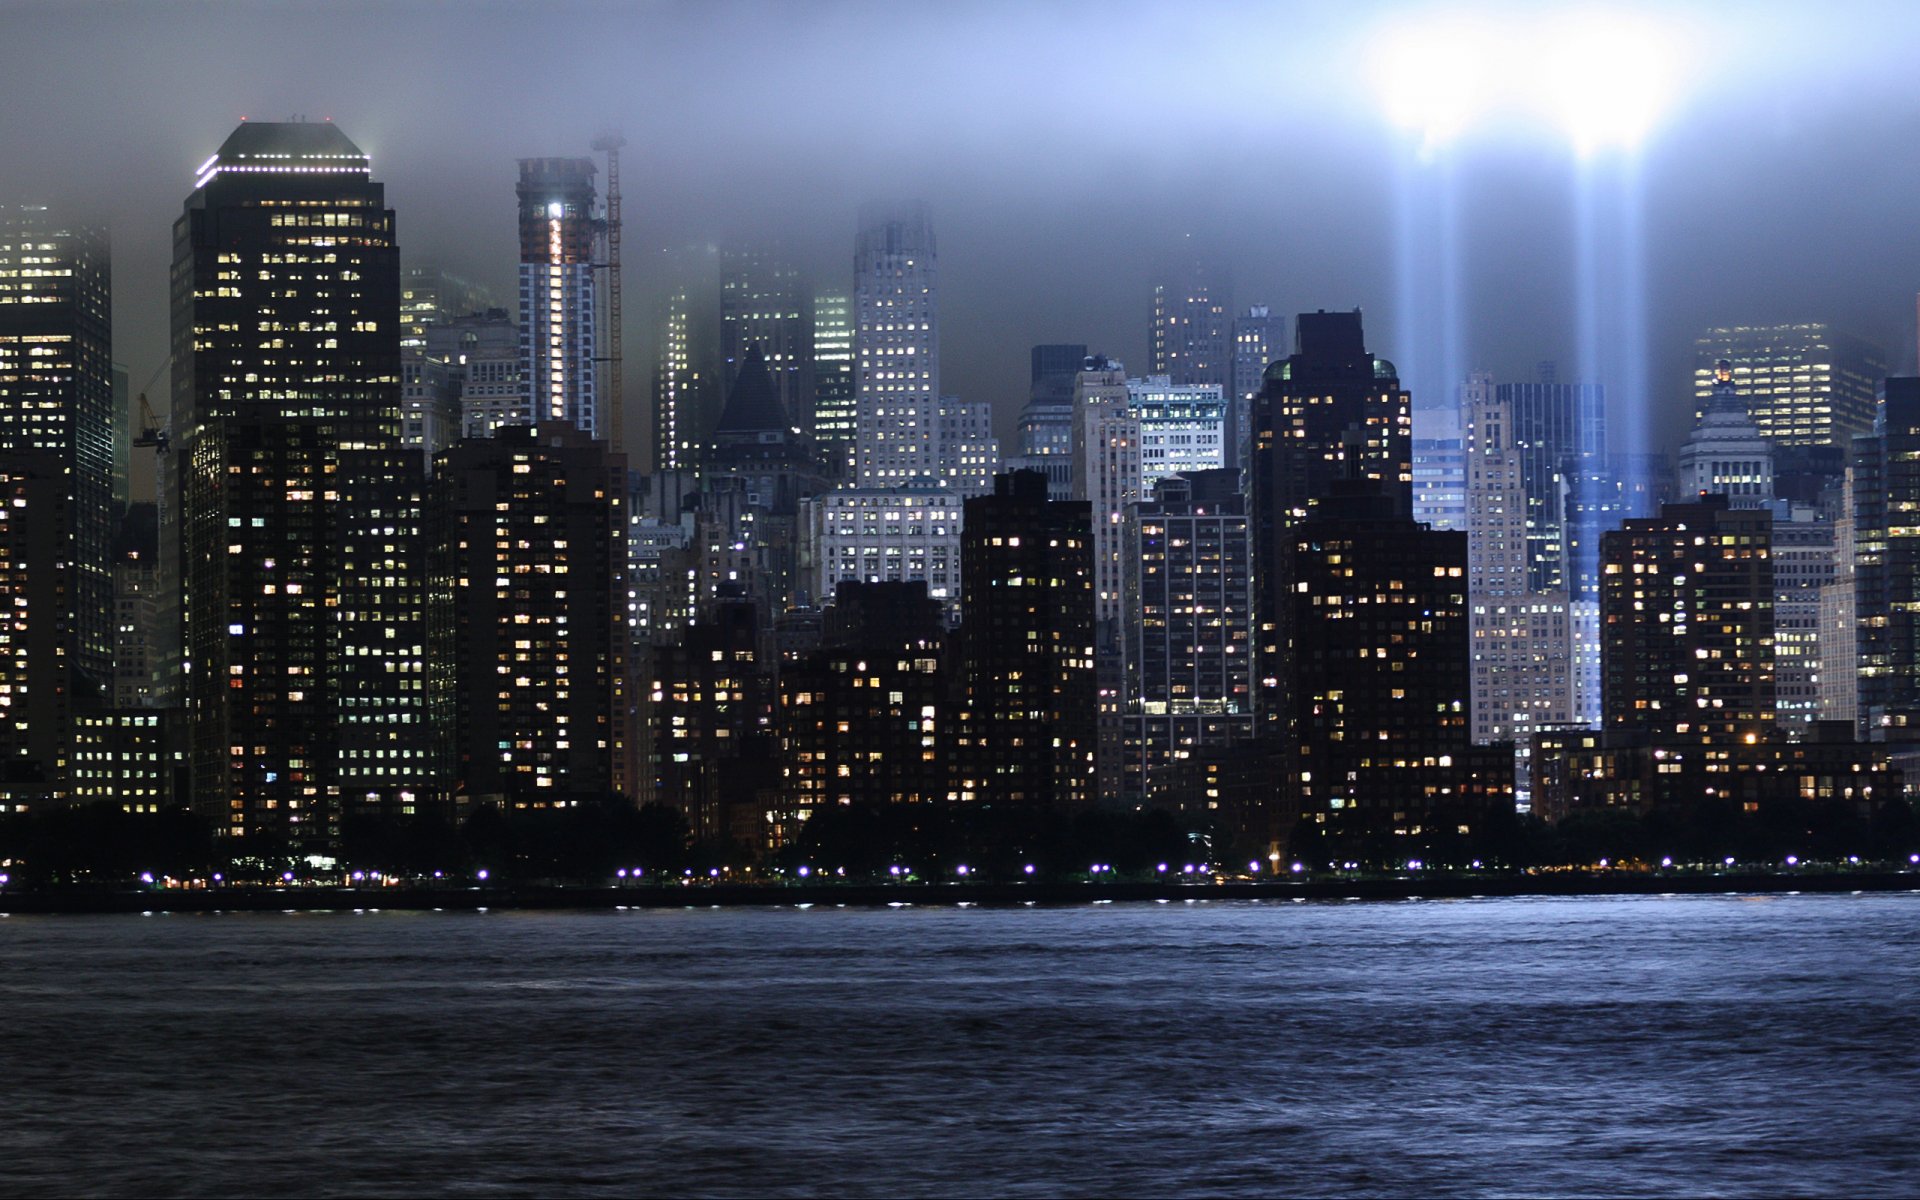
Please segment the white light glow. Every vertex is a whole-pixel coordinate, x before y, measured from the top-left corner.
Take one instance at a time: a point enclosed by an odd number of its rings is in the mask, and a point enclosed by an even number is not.
[[[1583,157],[1606,148],[1630,149],[1642,141],[1677,100],[1682,78],[1681,31],[1671,20],[1615,8],[1549,12],[1520,7],[1465,13],[1450,10],[1397,19],[1380,31],[1381,48],[1374,56],[1382,101],[1389,120],[1421,135],[1425,157],[1479,127],[1501,122],[1547,123],[1566,137]]]

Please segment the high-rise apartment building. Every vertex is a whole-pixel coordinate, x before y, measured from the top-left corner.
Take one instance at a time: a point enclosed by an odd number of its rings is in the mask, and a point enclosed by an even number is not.
[[[1125,523],[1123,627],[1125,681],[1122,693],[1124,752],[1121,799],[1139,805],[1164,789],[1166,771],[1205,747],[1221,747],[1245,740],[1253,734],[1252,573],[1251,538],[1237,470],[1215,468],[1161,479],[1149,499],[1130,505]]]
[[[859,486],[885,488],[938,479],[943,462],[938,411],[940,393],[936,250],[928,207],[922,202],[865,206],[861,209],[855,257],[854,340],[856,395],[856,481]]]
[[[433,799],[440,764],[427,704],[423,480],[419,457],[400,445],[399,272],[394,217],[363,153],[330,123],[243,123],[202,168],[175,228],[173,295],[175,492],[193,799],[222,835],[317,856],[334,852],[342,818],[355,811],[406,812]]]
[[[1887,356],[1881,347],[1822,322],[1713,327],[1697,340],[1693,390],[1702,412],[1711,400],[1722,360],[1726,361],[1735,394],[1744,401],[1762,435],[1777,446],[1827,444],[1846,445],[1848,438],[1873,431],[1878,383],[1887,373]]]
[[[1293,638],[1287,701],[1292,754],[1290,786],[1299,795],[1301,816],[1317,831],[1340,838],[1470,833],[1495,811],[1512,811],[1512,747],[1472,745],[1469,717],[1471,676],[1466,533],[1430,530],[1411,521],[1397,481],[1359,478],[1336,483],[1287,534],[1287,626]]]
[[[596,269],[605,224],[598,210],[592,158],[522,158],[517,193],[519,203],[521,372],[529,397],[528,423],[563,420],[603,440],[612,427],[611,414],[603,410],[610,401],[601,394],[597,335],[600,310]]]
[[[1270,365],[1255,414],[1249,488],[1255,552],[1256,603],[1257,709],[1264,721],[1282,722],[1287,711],[1284,692],[1291,642],[1285,625],[1292,611],[1291,530],[1343,480],[1372,479],[1381,482],[1387,501],[1405,515],[1411,504],[1411,396],[1402,389],[1393,364],[1366,351],[1360,314],[1320,312],[1298,316],[1294,354]]]
[[[721,317],[722,387],[730,396],[749,352],[758,347],[776,398],[799,430],[811,432],[814,422],[814,321],[812,292],[807,288],[798,268],[773,247],[729,248],[721,252]]]
[[[63,678],[43,677],[39,693],[45,697],[56,686],[84,702],[102,701],[111,682],[112,624],[111,548],[114,523],[116,443],[128,420],[123,396],[116,401],[110,322],[111,280],[107,232],[41,207],[0,208],[0,455],[46,455],[46,470],[65,477],[70,494],[63,509],[61,533],[66,549],[39,568],[64,574],[64,608],[42,610],[36,619],[47,624],[35,634],[59,640]],[[29,713],[16,707],[7,719],[27,720]]]
[[[813,298],[813,361],[812,436],[837,473],[846,476],[845,461],[854,440],[857,422],[852,301],[848,295],[822,293]]]
[[[444,528],[448,590],[435,626],[435,669],[452,677],[445,717],[452,729],[456,794],[475,800],[546,808],[631,793],[634,744],[627,669],[625,459],[568,422],[503,428],[490,439],[464,439],[442,457],[436,487]]]
[[[1601,607],[1604,727],[1647,732],[1657,741],[1726,742],[1769,734],[1776,718],[1771,511],[1730,509],[1725,496],[1708,496],[1694,502],[1665,505],[1658,517],[1628,519],[1621,529],[1603,534]]]
[[[1095,690],[1092,573],[1087,533],[1089,514],[1085,503],[1048,501],[1045,477],[1030,471],[996,476],[994,495],[967,500],[963,544],[964,613],[960,681],[965,708],[954,797],[963,801],[1075,809],[1094,801]]]

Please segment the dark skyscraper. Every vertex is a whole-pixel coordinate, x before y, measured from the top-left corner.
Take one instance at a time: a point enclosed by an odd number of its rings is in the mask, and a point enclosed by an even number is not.
[[[751,349],[759,347],[778,403],[797,429],[811,433],[814,421],[814,330],[811,292],[807,289],[798,269],[773,249],[763,248],[724,250],[721,255],[721,328],[724,389],[730,396]]]
[[[979,802],[1074,808],[1093,802],[1097,696],[1093,645],[1094,605],[1089,503],[1048,501],[1045,475],[1024,471],[995,476],[995,494],[966,500],[962,548],[963,610],[961,683],[966,707],[964,742],[957,750],[959,799]]]
[[[1601,538],[1602,709],[1606,729],[1645,731],[1657,741],[1717,742],[1770,735],[1775,718],[1773,627],[1774,580],[1771,556],[1772,513],[1765,510],[1731,510],[1724,496],[1709,496],[1695,503],[1666,504],[1658,517],[1631,519]]]
[[[1167,375],[1174,384],[1216,384],[1225,389],[1232,385],[1233,349],[1230,288],[1223,274],[1198,259],[1187,259],[1161,270],[1153,281],[1150,335],[1150,375]]]
[[[1413,522],[1390,482],[1376,479],[1338,483],[1288,535],[1286,577],[1296,585],[1285,598],[1294,639],[1288,696],[1294,754],[1293,777],[1303,818],[1330,832],[1406,834],[1468,832],[1492,811],[1512,809],[1512,744],[1473,747],[1469,719],[1471,665],[1467,583],[1467,533],[1432,530]]]
[[[724,402],[720,348],[720,272],[718,250],[712,246],[695,244],[664,252],[655,262],[663,297],[656,324],[657,345],[652,390],[651,448],[653,472],[693,468]]]
[[[1882,431],[1854,440],[1854,593],[1858,673],[1858,716],[1868,729],[1920,725],[1920,534],[1911,515],[1920,511],[1920,377],[1888,378]]]
[[[452,582],[446,610],[436,621],[436,671],[452,675],[456,788],[466,798],[549,808],[630,790],[632,737],[627,677],[625,459],[564,421],[506,428],[490,439],[464,439],[442,456],[437,484],[449,560],[442,573]]]
[[[222,834],[315,855],[333,852],[344,813],[365,807],[404,812],[427,798],[434,781],[434,746],[427,718],[423,589],[421,463],[400,445],[399,276],[393,217],[363,153],[330,123],[253,123],[240,125],[202,169],[175,229],[173,430],[180,478],[178,516],[193,798]]]
[[[1284,692],[1289,642],[1284,624],[1290,611],[1290,531],[1343,480],[1370,479],[1380,482],[1386,502],[1401,514],[1411,513],[1411,397],[1401,387],[1393,364],[1366,351],[1360,314],[1319,312],[1299,315],[1293,355],[1270,365],[1255,413],[1250,451],[1250,486],[1256,584],[1257,710],[1264,721],[1280,722],[1286,710]]]
[[[109,251],[105,230],[67,220],[45,208],[0,208],[0,476],[10,508],[0,547],[7,619],[0,635],[0,785],[20,803],[68,795],[76,707],[102,707],[111,700],[113,634],[112,547],[116,486],[116,443],[126,424],[123,393],[117,398],[112,360]]]

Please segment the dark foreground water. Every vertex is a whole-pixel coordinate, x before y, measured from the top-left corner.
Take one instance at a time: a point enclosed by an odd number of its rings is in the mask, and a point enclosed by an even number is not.
[[[450,914],[416,913],[6,918],[0,929],[0,1194],[1301,1194],[1912,1195],[1920,1184],[1920,895],[1348,903],[1183,903],[998,910],[939,908]]]

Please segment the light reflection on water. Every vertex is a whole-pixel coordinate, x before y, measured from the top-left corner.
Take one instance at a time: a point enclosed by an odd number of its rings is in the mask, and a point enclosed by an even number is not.
[[[1920,1085],[1920,896],[1511,899],[1434,902],[769,910],[13,918],[0,929],[1,1193],[902,1194],[1910,1194],[1920,1167],[1909,1130]]]

